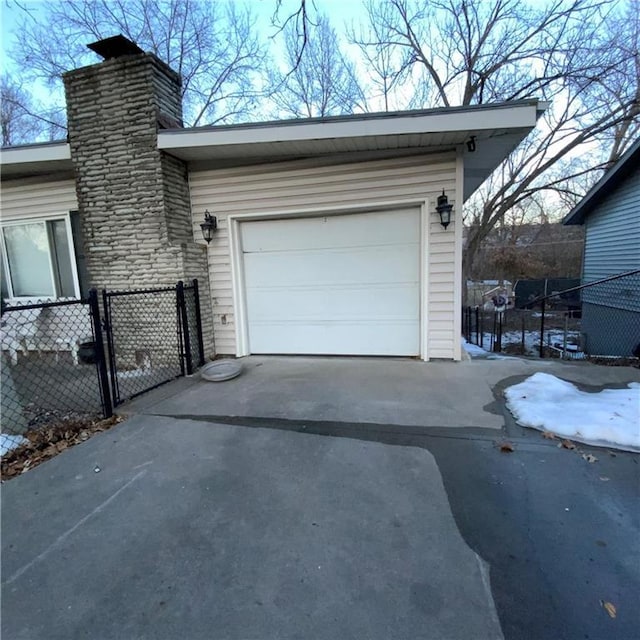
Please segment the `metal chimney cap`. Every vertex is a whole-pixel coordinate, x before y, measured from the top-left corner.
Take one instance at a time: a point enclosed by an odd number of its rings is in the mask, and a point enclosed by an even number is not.
[[[121,34],[115,36],[109,37],[87,45],[87,47],[99,55],[106,60],[129,55],[141,54],[145,52],[133,42]]]

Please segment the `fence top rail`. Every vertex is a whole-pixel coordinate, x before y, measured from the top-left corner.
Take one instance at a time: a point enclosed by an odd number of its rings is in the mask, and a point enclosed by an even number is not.
[[[80,299],[54,301],[37,303],[21,304],[2,304],[2,315],[6,312],[30,310],[73,305],[84,305],[88,304],[88,300],[83,298],[78,298]]]
[[[105,295],[113,297],[116,296],[124,296],[142,294],[163,293],[172,292],[176,292],[176,285],[171,286],[159,288],[139,289],[119,291],[112,291],[106,290],[104,291]]]
[[[526,303],[527,307],[549,299],[558,297],[564,294],[584,289],[626,277],[636,275],[640,275],[640,269],[630,271],[583,284],[581,285],[543,296],[538,297],[531,301]]]

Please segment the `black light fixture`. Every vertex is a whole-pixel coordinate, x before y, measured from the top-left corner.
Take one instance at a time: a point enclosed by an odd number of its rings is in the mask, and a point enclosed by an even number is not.
[[[216,216],[210,214],[208,210],[205,210],[204,217],[205,218],[204,222],[200,224],[204,240],[209,244],[214,234],[217,229],[217,220]]]
[[[467,142],[467,148],[468,152],[472,153],[476,151],[476,136],[472,135]]]
[[[446,194],[443,188],[443,192],[441,196],[438,196],[437,201],[436,211],[438,212],[442,226],[446,229],[449,224],[451,220],[451,214],[453,207],[453,205],[449,203]]]

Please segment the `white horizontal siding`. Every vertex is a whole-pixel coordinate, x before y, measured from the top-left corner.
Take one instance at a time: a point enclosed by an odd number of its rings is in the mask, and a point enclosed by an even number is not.
[[[427,355],[434,358],[454,358],[456,340],[454,322],[456,304],[454,292],[455,270],[454,230],[458,219],[454,213],[454,220],[445,232],[435,211],[436,198],[444,188],[455,206],[456,180],[456,155],[452,152],[445,154],[416,156],[337,165],[322,165],[317,161],[284,163],[218,170],[193,171],[189,174],[195,238],[201,236],[199,227],[205,208],[218,217],[218,230],[208,249],[208,254],[216,347],[218,354],[236,354],[235,325],[227,215],[232,214],[249,214],[259,216],[270,212],[295,213],[317,208],[338,210],[363,204],[415,202],[426,201],[429,213],[429,228],[426,234],[427,270],[433,277],[427,288],[428,301],[424,310],[428,319]]]
[[[0,214],[3,220],[25,219],[51,215],[65,214],[78,208],[76,196],[75,183],[74,179],[67,179],[55,181],[46,181],[30,179],[3,181],[0,191]]]

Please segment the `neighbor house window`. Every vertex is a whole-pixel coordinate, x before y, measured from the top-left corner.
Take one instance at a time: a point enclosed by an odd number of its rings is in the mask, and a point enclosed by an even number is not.
[[[74,262],[73,246],[69,217],[15,223],[10,222],[3,224],[1,236],[3,277],[2,282],[2,297],[17,298],[49,298],[74,297],[78,296],[77,277]]]

